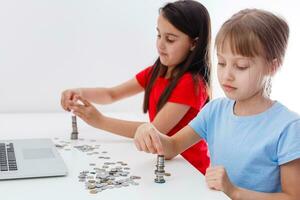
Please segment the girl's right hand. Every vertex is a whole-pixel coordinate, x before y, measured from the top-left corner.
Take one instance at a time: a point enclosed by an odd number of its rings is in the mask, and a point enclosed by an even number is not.
[[[72,102],[75,95],[81,96],[81,92],[82,93],[80,89],[70,89],[63,91],[61,95],[61,106],[62,106],[64,110],[69,111],[71,111],[70,107],[69,109],[70,103],[71,102]]]
[[[136,146],[139,151],[143,151],[149,153],[151,153],[160,155],[164,155],[163,148],[161,140],[162,140],[163,134],[158,131],[151,123],[144,123],[137,128],[134,138],[134,142]]]

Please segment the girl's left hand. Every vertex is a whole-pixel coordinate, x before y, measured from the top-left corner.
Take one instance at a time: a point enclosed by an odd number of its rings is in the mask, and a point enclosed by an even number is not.
[[[96,128],[99,127],[100,122],[103,116],[90,102],[85,99],[84,100],[81,96],[75,95],[73,100],[74,101],[70,102],[70,108],[75,115],[79,117],[87,123],[92,126]],[[82,104],[81,104],[77,102],[82,102]]]
[[[229,178],[225,169],[223,166],[214,166],[216,167],[211,167],[207,168],[206,175],[205,174],[207,184],[210,189],[212,189],[222,191],[229,196],[232,196],[234,192],[237,188],[233,185],[229,179]]]

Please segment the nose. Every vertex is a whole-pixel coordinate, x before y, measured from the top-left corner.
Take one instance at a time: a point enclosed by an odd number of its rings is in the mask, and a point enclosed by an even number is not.
[[[227,81],[233,81],[234,79],[233,67],[229,66],[226,66],[223,70],[223,79]]]
[[[157,49],[161,51],[165,49],[165,44],[162,38],[157,38]]]

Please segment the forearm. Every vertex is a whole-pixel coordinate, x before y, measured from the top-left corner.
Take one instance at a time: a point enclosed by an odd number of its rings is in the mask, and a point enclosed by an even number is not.
[[[133,138],[135,134],[136,130],[140,125],[144,123],[145,122],[139,122],[122,120],[103,116],[101,120],[102,121],[99,121],[97,128],[113,133],[118,135],[130,138]]]
[[[109,104],[113,102],[114,102],[114,100],[112,96],[109,88],[79,88],[79,92],[84,99],[86,99],[91,102],[99,104]]]
[[[164,149],[167,153],[167,158],[170,159],[181,153],[196,143],[201,139],[199,135],[195,133],[191,127],[190,126],[186,126],[183,128],[178,132],[174,135],[170,137],[168,136],[163,136],[167,138],[165,140],[164,138],[166,145],[165,143],[166,147]]]
[[[242,188],[236,188],[232,194],[227,194],[228,196],[234,200],[296,200],[297,198],[292,196],[285,193],[265,193],[253,191]]]

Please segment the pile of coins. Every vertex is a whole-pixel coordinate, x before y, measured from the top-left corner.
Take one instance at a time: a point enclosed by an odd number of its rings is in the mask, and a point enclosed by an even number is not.
[[[131,173],[127,170],[131,169],[127,167],[121,167],[128,164],[118,160],[117,164],[119,164],[123,166],[119,166],[113,167],[109,169],[109,165],[116,165],[116,163],[112,162],[105,162],[101,169],[96,167],[95,167],[93,171],[81,171],[78,177],[80,182],[84,182],[85,184],[86,189],[92,194],[96,194],[103,191],[103,190],[116,188],[127,187],[131,185],[138,185],[140,184],[134,180],[136,180],[142,178],[138,176],[130,176],[128,179],[128,175]],[[94,166],[94,163],[91,163],[90,166]]]
[[[87,155],[93,155],[98,154],[100,153],[95,150],[97,150],[101,147],[100,146],[99,144],[95,145],[89,145],[83,144],[85,145],[80,145],[72,146],[72,145],[71,141],[60,140],[61,141],[56,142],[55,146],[58,148],[68,151],[69,150],[71,150],[71,148],[74,148],[82,152],[87,153]],[[92,139],[91,138],[90,142],[96,142],[96,140]],[[80,138],[77,140],[83,141],[86,139]],[[54,140],[58,140],[60,139],[58,138],[54,138]],[[105,151],[101,153],[108,153]]]
[[[87,153],[92,152],[96,149],[99,149],[100,145],[99,146],[87,145],[78,145],[73,147],[82,152],[83,152]],[[97,152],[98,153],[93,153],[95,154],[99,153]]]
[[[94,167],[91,171],[85,170],[80,172],[78,178],[80,182],[84,182],[86,189],[88,189],[91,194],[96,194],[103,191],[103,190],[116,188],[127,187],[131,185],[139,185],[139,183],[135,181],[142,178],[139,176],[129,176],[130,172],[129,169],[128,164],[122,161],[114,162],[104,162],[101,167],[96,167],[97,163],[90,163],[89,166]],[[56,147],[62,149],[66,151],[71,150],[72,147],[83,153],[86,153],[86,155],[96,155],[100,153],[99,150],[100,146],[99,144],[93,145],[85,145],[87,144],[72,146],[71,142],[67,140],[61,140],[58,138],[53,138],[57,141]],[[108,156],[101,156],[98,156],[98,159],[106,159],[104,160],[112,159]],[[107,151],[101,151],[102,154],[107,154]],[[80,138],[79,141],[83,141],[86,139]],[[96,142],[96,140],[88,140],[91,142]]]

